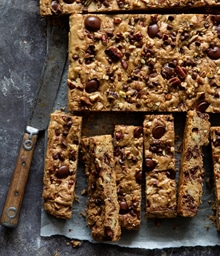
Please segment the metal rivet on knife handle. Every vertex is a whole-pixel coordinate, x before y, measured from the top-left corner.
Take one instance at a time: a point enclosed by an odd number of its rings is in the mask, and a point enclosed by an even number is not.
[[[25,133],[21,144],[19,154],[9,188],[7,196],[2,214],[1,220],[1,224],[5,226],[10,227],[12,228],[17,226],[18,221],[22,202],[29,173],[31,163],[33,154],[36,144],[38,135],[36,134],[32,135],[32,147],[30,150],[26,150],[24,146],[23,147],[24,142],[30,138],[30,134],[29,133]]]

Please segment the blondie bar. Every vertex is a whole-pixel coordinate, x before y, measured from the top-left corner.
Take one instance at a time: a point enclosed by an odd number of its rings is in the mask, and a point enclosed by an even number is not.
[[[121,232],[121,228],[119,222],[119,204],[117,198],[116,182],[115,167],[115,162],[113,152],[113,140],[111,135],[101,135],[87,138],[83,138],[81,142],[82,148],[83,158],[85,162],[86,166],[86,173],[88,180],[88,207],[87,211],[88,219],[87,217],[88,225],[91,229],[91,233],[94,240],[101,241],[115,241],[120,239]]]
[[[204,174],[203,161],[202,146],[209,144],[209,131],[210,127],[209,116],[207,113],[201,113],[195,110],[190,110],[187,114],[184,132],[182,150],[180,168],[180,172],[178,194],[178,208],[177,206],[178,215],[186,217],[192,217],[196,215],[199,207],[201,203],[201,199],[203,190],[203,180]]]
[[[116,162],[115,168],[116,174],[117,192],[120,209],[119,216],[120,224],[122,228],[131,230],[140,228],[141,218],[141,196],[142,174],[143,148],[143,128],[139,126],[123,125],[116,125],[114,131],[114,154]]]
[[[69,115],[61,111],[56,111],[51,114],[48,130],[47,148],[46,152],[43,182],[44,182],[43,194],[44,204],[44,209],[53,216],[60,218],[72,218],[72,211],[74,196],[74,191],[76,182],[76,178],[78,159],[78,152],[81,134],[81,129],[82,117]]]
[[[196,108],[201,112],[220,112],[220,90],[218,86],[220,82],[220,52],[219,37],[220,17],[215,15],[190,14],[151,15],[147,14],[127,14],[107,15],[89,14],[85,15],[75,14],[70,16],[69,53],[68,88],[68,106],[71,111],[122,111],[177,112],[185,111]]]
[[[143,127],[144,131],[144,155],[146,174],[146,216],[152,218],[154,217],[159,218],[171,218],[176,217],[177,213],[176,208],[177,204],[176,193],[176,172],[175,168],[174,145],[174,119],[172,115],[146,115],[144,121]]]

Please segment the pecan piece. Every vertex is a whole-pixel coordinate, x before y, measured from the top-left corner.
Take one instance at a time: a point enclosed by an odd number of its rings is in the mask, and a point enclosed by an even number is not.
[[[177,87],[175,86],[180,86],[181,84],[181,82],[179,78],[178,77],[174,77],[172,78],[168,81],[170,86]]]

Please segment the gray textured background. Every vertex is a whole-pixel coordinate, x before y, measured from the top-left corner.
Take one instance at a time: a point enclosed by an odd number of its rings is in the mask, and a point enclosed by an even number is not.
[[[39,14],[39,5],[38,0],[0,0],[0,56],[1,60],[0,65],[0,151],[0,212],[2,211],[6,195],[15,164],[18,150],[23,132],[25,128],[26,122],[30,114],[33,101],[37,88],[46,52],[46,21]],[[21,212],[19,224],[16,229],[10,229],[0,226],[0,256],[15,255],[27,256],[38,255],[69,255],[150,255],[160,256],[177,255],[183,256],[192,255],[198,256],[220,255],[220,247],[196,248],[185,248],[148,251],[150,250],[129,249],[106,245],[96,244],[94,245],[84,241],[79,248],[75,249],[70,245],[68,246],[69,239],[62,237],[40,238],[40,221],[43,166],[44,138],[44,133],[41,133],[35,152]]]

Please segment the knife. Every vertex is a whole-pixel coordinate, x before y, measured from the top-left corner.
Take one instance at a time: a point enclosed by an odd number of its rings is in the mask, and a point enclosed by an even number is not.
[[[65,18],[62,20],[54,20],[48,21],[48,26],[47,30],[50,34],[47,39],[47,53],[42,71],[38,89],[33,108],[29,121],[27,123],[24,133],[15,167],[11,181],[6,198],[0,222],[4,226],[12,228],[16,227],[18,223],[21,207],[28,178],[33,155],[36,145],[39,132],[47,129],[51,112],[53,111],[53,107],[67,60],[68,36],[68,30],[67,21]]]

